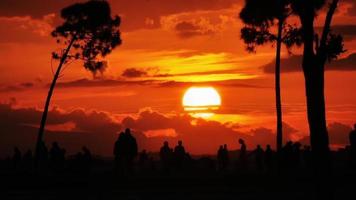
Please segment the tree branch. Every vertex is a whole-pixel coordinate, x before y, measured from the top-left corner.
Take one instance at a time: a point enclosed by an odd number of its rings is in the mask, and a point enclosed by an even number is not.
[[[326,16],[325,22],[322,35],[320,42],[320,46],[318,49],[317,54],[322,60],[324,63],[326,60],[327,55],[326,57],[327,52],[326,51],[327,39],[330,32],[331,22],[336,9],[338,4],[339,0],[333,0],[331,4],[330,5],[328,12]]]

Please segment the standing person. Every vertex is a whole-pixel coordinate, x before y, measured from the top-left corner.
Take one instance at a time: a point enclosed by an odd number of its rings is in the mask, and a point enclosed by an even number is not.
[[[125,160],[125,167],[128,173],[132,174],[134,171],[134,160],[136,157],[138,153],[138,149],[137,142],[135,138],[131,133],[131,131],[128,127],[126,130],[125,128],[125,143],[127,143],[123,146],[127,149],[124,150],[125,154],[124,156]]]
[[[163,145],[160,149],[160,158],[162,165],[163,171],[168,172],[169,172],[170,168],[171,160],[172,150],[169,146],[169,144],[166,140]]]
[[[240,145],[239,163],[241,169],[245,170],[247,166],[247,147],[243,139],[240,138],[238,141]]]
[[[263,158],[264,152],[260,145],[257,145],[257,147],[254,152],[255,154],[255,158],[256,166],[258,170],[263,170]]]
[[[273,167],[273,152],[270,145],[267,145],[266,147],[264,161],[265,159],[265,165],[268,171],[270,171]]]
[[[62,158],[61,160],[62,154],[62,150],[57,142],[53,142],[49,153],[50,155],[50,164],[51,168],[54,172],[58,172],[61,167],[62,162],[61,164]]]
[[[147,168],[148,163],[148,159],[149,159],[148,155],[145,149],[141,151],[139,155],[138,164],[139,168],[141,172],[145,171],[148,167]]]
[[[89,149],[85,146],[82,147],[83,155],[82,153],[83,166],[86,173],[90,173],[92,164],[92,155]]]
[[[42,172],[48,171],[47,170],[48,166],[49,152],[47,147],[44,141],[42,141],[39,143],[38,158],[38,163],[37,169]]]
[[[224,144],[222,154],[222,166],[224,170],[226,170],[229,164],[229,154],[227,146],[227,144]]]
[[[220,146],[217,152],[217,156],[218,168],[219,172],[221,170],[223,170],[223,158],[224,154],[223,156],[224,152],[223,145],[220,145]]]
[[[177,145],[174,150],[174,154],[176,163],[176,167],[179,169],[181,169],[183,166],[184,161],[185,157],[186,154],[185,149],[183,145],[181,140],[179,140]]]
[[[350,151],[351,160],[350,158],[352,166],[356,167],[356,124],[354,124],[354,128],[349,134],[350,149],[351,153]]]
[[[114,169],[117,173],[120,172],[122,163],[123,152],[123,148],[124,132],[121,132],[118,137],[118,138],[115,143],[114,146],[113,152],[114,156]]]

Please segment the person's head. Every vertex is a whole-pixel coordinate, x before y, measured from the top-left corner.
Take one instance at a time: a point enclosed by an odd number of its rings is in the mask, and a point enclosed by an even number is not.
[[[239,144],[244,144],[244,140],[240,138],[239,141],[238,139]]]
[[[164,141],[164,146],[168,146],[168,141]]]
[[[126,134],[131,134],[131,130],[128,128],[126,128],[125,131]]]
[[[257,145],[257,149],[261,149],[261,146],[259,145]]]
[[[356,122],[354,125],[354,129],[356,130]]]
[[[182,141],[180,139],[178,142],[179,147],[180,146],[182,146]]]
[[[227,149],[227,144],[224,144],[223,148],[224,146],[224,149]]]
[[[223,149],[223,145],[219,145],[221,146],[218,148]]]
[[[268,149],[272,148],[271,147],[269,144],[265,147]]]

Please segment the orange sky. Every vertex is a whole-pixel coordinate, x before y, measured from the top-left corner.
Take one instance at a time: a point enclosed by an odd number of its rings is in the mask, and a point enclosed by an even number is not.
[[[107,57],[108,67],[103,74],[98,74],[95,78],[77,62],[67,67],[55,91],[52,102],[60,112],[59,116],[66,116],[79,109],[83,112],[84,120],[95,112],[101,113],[118,126],[106,132],[115,133],[128,126],[143,134],[157,137],[143,146],[154,151],[167,135],[173,143],[179,138],[183,138],[193,153],[215,152],[215,146],[221,143],[228,143],[232,149],[237,148],[237,137],[244,135],[251,136],[249,144],[273,142],[275,125],[274,106],[274,76],[268,69],[273,68],[274,49],[269,45],[257,48],[257,54],[248,54],[243,43],[240,39],[240,29],[242,25],[237,16],[243,4],[241,0],[111,0],[112,12],[122,17],[122,25],[121,29],[123,44],[117,48]],[[21,114],[24,108],[32,111],[42,108],[52,75],[51,64],[56,67],[57,62],[51,62],[50,52],[59,48],[48,33],[60,22],[58,15],[61,8],[77,1],[71,0],[58,1],[33,0],[2,0],[0,4],[0,93],[0,115],[3,119],[11,114],[5,112]],[[332,62],[327,68],[326,81],[327,119],[336,134],[340,131],[344,131],[356,121],[356,94],[354,89],[356,77],[356,8],[354,0],[343,0],[333,21],[334,29],[345,35],[345,47],[348,51],[342,55],[342,60]],[[293,60],[284,48],[282,66],[287,72],[282,74],[282,96],[286,137],[290,139],[301,139],[308,134],[305,109],[304,82],[303,76],[298,67],[298,56]],[[214,86],[221,94],[222,104],[219,111],[211,118],[197,120],[186,115],[181,104],[183,94],[186,89],[195,85]],[[56,122],[48,122],[54,131],[73,132],[86,132],[75,119],[70,118]],[[30,124],[34,127],[39,124],[39,116],[32,121],[18,121],[19,124]],[[325,15],[321,13],[317,19],[317,25],[322,25]],[[7,127],[0,133],[4,136],[15,130]],[[10,143],[17,140],[10,140],[2,149],[8,151]],[[97,152],[107,153],[109,148],[104,147]],[[297,56],[301,49],[293,49]],[[178,126],[180,120],[187,125]],[[130,118],[130,123],[121,120]],[[338,142],[344,145],[345,139]],[[31,147],[31,143],[23,147]],[[99,125],[104,126],[106,121]],[[42,6],[45,1],[47,6]]]

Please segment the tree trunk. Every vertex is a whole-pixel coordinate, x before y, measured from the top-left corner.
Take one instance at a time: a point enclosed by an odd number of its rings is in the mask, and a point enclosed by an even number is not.
[[[276,133],[277,139],[277,143],[276,141],[277,149],[277,153],[278,151],[279,153],[282,148],[282,113],[281,100],[280,81],[280,65],[281,49],[283,25],[283,20],[280,19],[278,22],[278,31],[277,42],[276,53],[275,72],[275,86],[276,104],[277,124],[277,135]]]
[[[300,15],[303,30],[304,48],[302,65],[305,79],[308,119],[313,160],[313,164],[317,194],[317,199],[333,199],[332,186],[331,161],[330,156],[329,141],[326,120],[324,88],[324,70],[326,50],[326,39],[329,31],[331,20],[337,6],[338,0],[333,0],[327,15],[322,37],[319,47],[315,53],[313,48],[314,40],[314,13],[311,6],[306,6],[304,15]]]
[[[76,40],[75,37],[73,37],[67,47],[62,57],[61,58],[57,69],[52,82],[49,89],[45,104],[44,109],[42,116],[38,134],[37,141],[35,149],[35,168],[38,168],[39,160],[40,146],[43,139],[44,131],[48,113],[50,102],[54,89],[56,83],[61,71],[62,67],[66,60],[69,52],[75,40]]]

